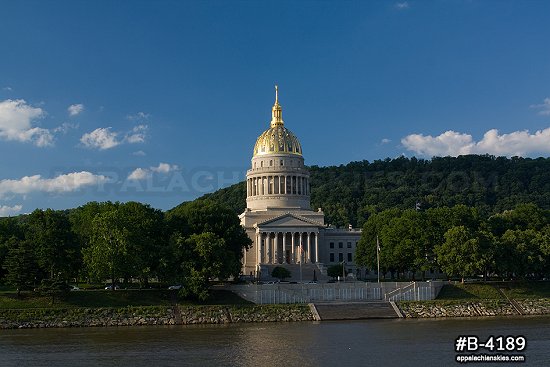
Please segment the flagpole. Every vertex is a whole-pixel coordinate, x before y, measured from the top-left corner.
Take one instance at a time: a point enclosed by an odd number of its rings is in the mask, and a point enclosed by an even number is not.
[[[378,283],[380,283],[380,248],[378,234],[376,238],[377,242],[377,257],[378,275]]]

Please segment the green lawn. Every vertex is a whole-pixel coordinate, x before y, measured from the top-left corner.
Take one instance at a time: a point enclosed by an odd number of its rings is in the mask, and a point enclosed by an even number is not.
[[[502,295],[491,284],[479,283],[467,283],[465,284],[459,284],[455,285],[449,284],[444,285],[439,294],[436,300],[448,300],[471,299],[503,299]]]
[[[550,298],[550,281],[534,281],[532,282],[510,282],[506,284],[503,288],[504,292],[511,298],[523,299],[528,298]]]
[[[502,289],[509,298],[517,299],[534,298],[550,298],[550,282],[544,281],[534,281],[530,282],[501,282],[479,283],[471,283],[451,285],[451,284],[444,285],[436,300],[485,299],[503,299],[502,295],[498,292],[497,288]]]
[[[100,290],[96,291],[92,290],[71,291],[66,295],[60,298],[56,298],[55,303],[51,305],[51,297],[43,296],[38,296],[30,292],[23,293],[19,299],[14,292],[4,292],[0,293],[0,309],[43,308],[65,308],[86,307],[90,308],[101,307],[149,306],[160,306],[171,305],[176,302],[180,304],[206,304],[210,305],[223,304],[248,304],[248,302],[231,292],[222,290],[213,290],[211,299],[206,302],[196,302],[196,301],[178,298],[176,292],[165,290],[118,290],[114,291]]]

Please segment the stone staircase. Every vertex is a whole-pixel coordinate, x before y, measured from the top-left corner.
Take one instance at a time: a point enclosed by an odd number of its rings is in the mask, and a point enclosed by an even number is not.
[[[278,266],[283,267],[290,271],[292,277],[288,278],[285,278],[285,281],[294,282],[299,282],[301,281],[306,282],[315,280],[321,282],[326,282],[331,278],[326,275],[326,269],[323,273],[324,268],[322,264],[308,263],[304,263],[301,267],[302,275],[300,279],[300,264],[267,264],[261,265],[261,280],[264,281],[279,280],[270,276],[274,268]]]
[[[348,303],[315,303],[314,306],[321,320],[349,320],[372,319],[382,319],[397,318],[399,317],[390,302],[352,302]]]

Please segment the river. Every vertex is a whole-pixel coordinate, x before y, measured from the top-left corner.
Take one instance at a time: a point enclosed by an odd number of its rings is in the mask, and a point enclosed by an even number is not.
[[[417,320],[372,320],[348,322],[318,322],[272,323],[159,327],[80,328],[0,330],[0,366],[130,366],[134,367],[177,366],[301,366],[456,366],[454,346],[456,337],[460,335],[474,335],[484,339],[492,335],[522,335],[526,337],[527,347],[523,353],[528,361],[514,365],[550,366],[550,317],[525,317],[520,318],[468,318]],[[479,363],[470,363],[474,366],[484,365]]]

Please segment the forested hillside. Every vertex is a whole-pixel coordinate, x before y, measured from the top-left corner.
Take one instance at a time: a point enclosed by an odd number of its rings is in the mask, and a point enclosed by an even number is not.
[[[424,209],[461,204],[477,208],[481,214],[491,214],[514,208],[517,204],[532,202],[544,209],[550,209],[550,158],[509,158],[484,155],[470,155],[466,156],[434,158],[430,160],[403,157],[383,160],[354,162],[345,165],[325,167],[310,166],[312,193],[312,208],[322,207],[326,215],[326,222],[338,226],[346,226],[350,223],[356,226],[362,226],[369,214],[390,208],[408,209],[415,208],[417,202]],[[201,197],[221,202],[229,206],[237,213],[241,213],[245,207],[246,193],[244,181],[232,186]]]

